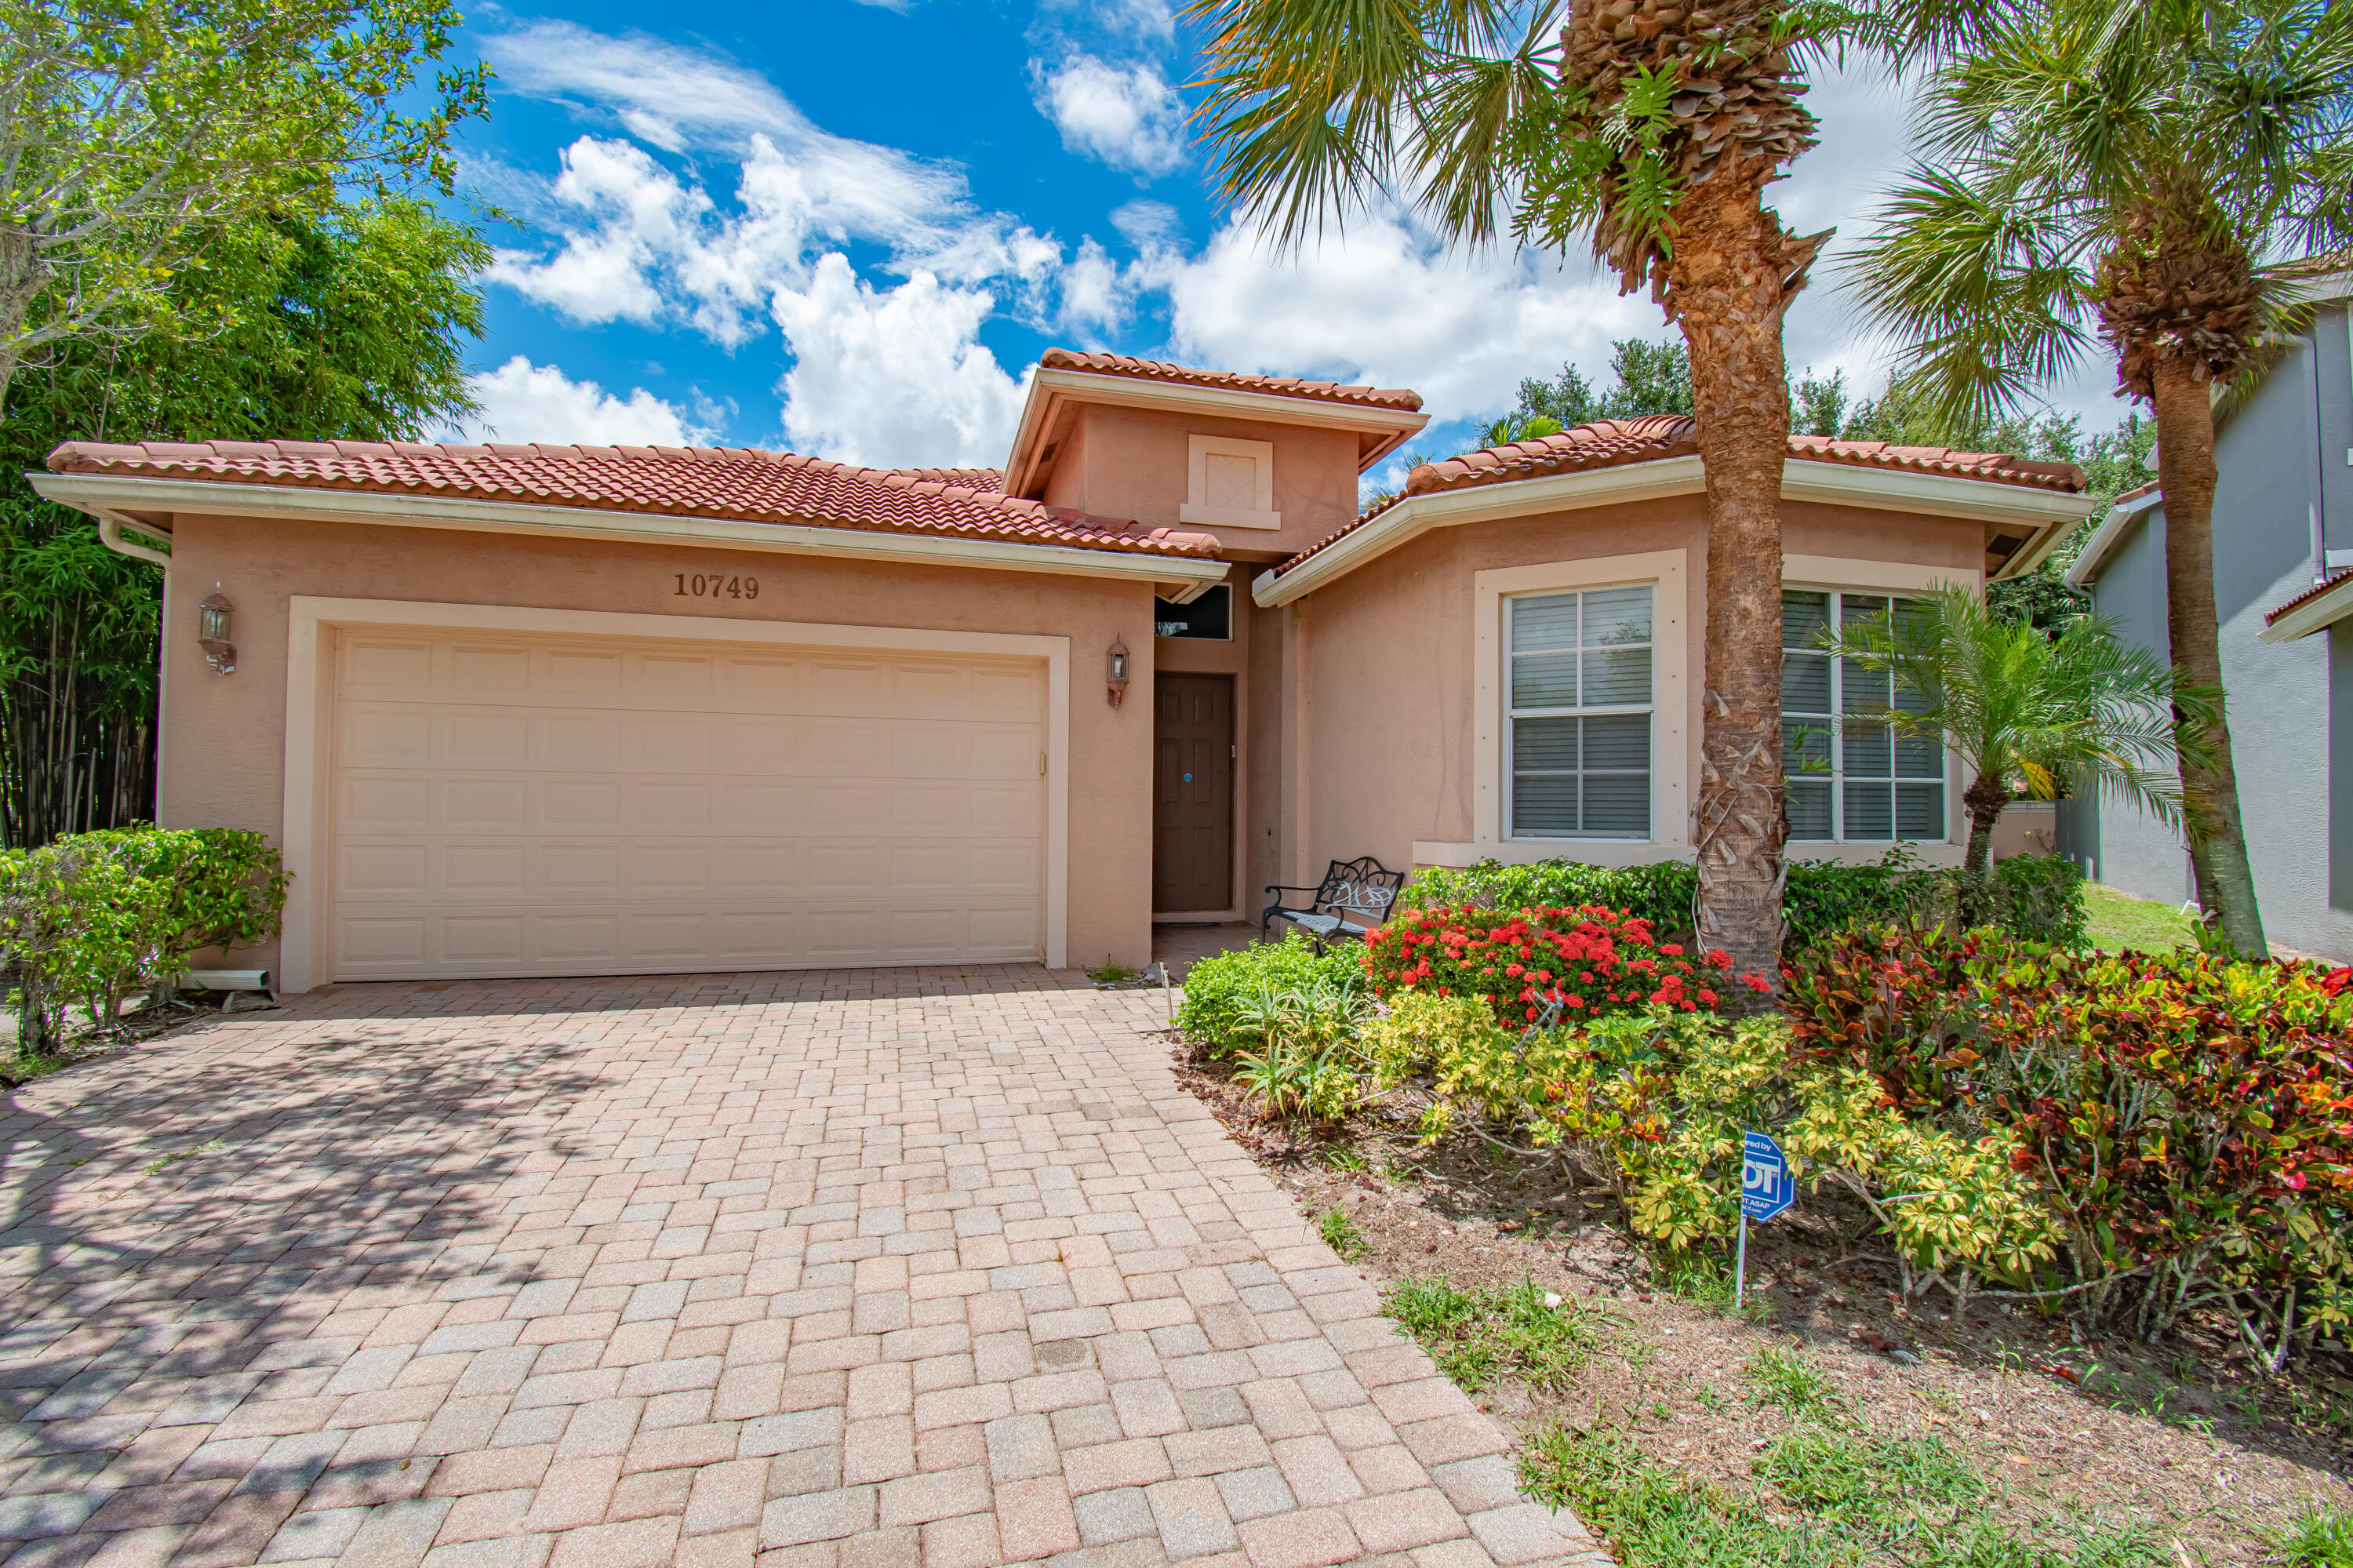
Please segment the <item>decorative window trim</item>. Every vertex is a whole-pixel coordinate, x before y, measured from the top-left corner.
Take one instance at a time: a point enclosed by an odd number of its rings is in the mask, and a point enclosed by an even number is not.
[[[1689,678],[1690,611],[1685,550],[1671,550],[1481,571],[1474,574],[1476,662],[1472,823],[1477,848],[1506,859],[1525,860],[1558,855],[1606,863],[1633,863],[1689,847],[1691,739],[1697,721]],[[1504,599],[1532,594],[1641,584],[1654,586],[1651,839],[1572,839],[1509,838],[1504,818],[1508,735]]]
[[[1215,527],[1275,529],[1282,527],[1282,514],[1274,509],[1272,478],[1274,447],[1272,442],[1194,434],[1187,436],[1187,499],[1179,507],[1179,523]],[[1219,507],[1208,504],[1207,461],[1212,456],[1250,458],[1255,466],[1255,505],[1250,508]]]

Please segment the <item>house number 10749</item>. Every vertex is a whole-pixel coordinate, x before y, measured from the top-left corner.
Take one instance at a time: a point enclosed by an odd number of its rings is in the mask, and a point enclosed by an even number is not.
[[[675,584],[674,597],[717,598],[756,599],[760,591],[756,577],[734,576],[674,573]]]

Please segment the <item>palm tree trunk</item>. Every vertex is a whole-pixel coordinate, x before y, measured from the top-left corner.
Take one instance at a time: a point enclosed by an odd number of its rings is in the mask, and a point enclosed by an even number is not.
[[[2217,608],[2213,584],[2212,510],[2216,484],[2215,436],[2208,378],[2193,362],[2169,355],[2157,360],[2152,376],[2165,524],[2167,590],[2171,661],[2181,682],[2213,694],[2215,722],[2201,733],[2203,758],[2183,757],[2181,767],[2191,853],[2202,897],[2211,895],[2210,916],[2219,911],[2223,938],[2232,949],[2253,958],[2269,956],[2244,837],[2223,694]]]
[[[1733,189],[1702,187],[1682,203],[1669,297],[1688,344],[1708,524],[1702,768],[1696,829],[1698,879],[1695,916],[1701,942],[1730,954],[1736,973],[1778,981],[1785,824],[1780,723],[1782,529],[1781,489],[1790,418],[1780,328],[1789,290],[1786,237],[1755,185],[1725,181]]]
[[[1964,931],[1990,923],[1995,914],[1990,872],[1990,842],[1996,824],[2010,798],[2010,792],[1998,777],[1980,772],[1963,794],[1963,803],[1972,824],[1957,889],[1957,922]]]

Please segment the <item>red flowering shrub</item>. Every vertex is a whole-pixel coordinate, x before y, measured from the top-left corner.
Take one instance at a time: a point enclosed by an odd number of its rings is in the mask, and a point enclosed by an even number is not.
[[[1677,945],[1658,943],[1648,919],[1598,906],[1532,907],[1511,911],[1461,907],[1403,910],[1366,939],[1364,960],[1371,986],[1382,998],[1407,987],[1427,988],[1440,995],[1485,997],[1506,1024],[1535,1020],[1547,1001],[1559,1001],[1564,1022],[1658,1005],[1690,1012],[1719,1012],[1721,990],[1731,978],[1729,957],[1718,951],[1695,959]]]

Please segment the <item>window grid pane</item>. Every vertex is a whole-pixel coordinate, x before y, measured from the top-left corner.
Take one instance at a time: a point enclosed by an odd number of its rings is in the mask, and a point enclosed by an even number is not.
[[[1516,837],[1650,837],[1655,588],[1643,586],[1513,598],[1506,601],[1510,833]]]
[[[1888,842],[1894,840],[1945,841],[1945,749],[1936,737],[1896,734],[1882,715],[1893,710],[1919,712],[1924,705],[1916,694],[1894,692],[1892,681],[1820,652],[1817,641],[1830,626],[1846,632],[1876,617],[1910,614],[1918,601],[1883,596],[1794,589],[1784,593],[1783,748],[1790,838],[1797,842]]]

